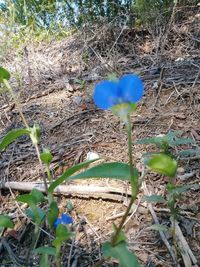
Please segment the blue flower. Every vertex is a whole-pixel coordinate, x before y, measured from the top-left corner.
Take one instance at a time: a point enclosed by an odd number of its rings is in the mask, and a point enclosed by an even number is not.
[[[71,217],[68,215],[63,213],[62,212],[61,217],[57,218],[55,222],[54,221],[54,226],[56,229],[58,225],[61,224],[69,224],[73,223],[73,221]]]
[[[142,97],[144,91],[144,87],[142,82],[140,78],[137,76],[132,74],[128,74],[123,76],[117,82],[113,81],[103,81],[97,84],[94,91],[93,98],[96,105],[100,108],[106,110],[111,108],[114,106],[121,104],[132,104],[138,102]]]

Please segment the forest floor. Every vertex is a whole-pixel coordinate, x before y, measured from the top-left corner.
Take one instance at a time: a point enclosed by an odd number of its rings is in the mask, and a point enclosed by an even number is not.
[[[36,44],[30,43],[19,52],[11,51],[6,60],[6,66],[13,75],[11,83],[20,101],[24,115],[31,126],[37,122],[42,130],[40,149],[48,147],[54,156],[51,168],[55,178],[68,168],[87,159],[88,152],[95,152],[107,162],[117,161],[128,162],[127,149],[127,139],[123,124],[110,112],[105,112],[96,108],[91,97],[95,83],[106,78],[108,73],[115,73],[119,76],[125,73],[137,73],[145,83],[145,94],[136,111],[132,116],[133,128],[132,136],[134,140],[163,134],[175,130],[182,130],[182,137],[191,137],[195,142],[190,146],[182,146],[175,149],[192,148],[200,149],[200,77],[199,36],[199,16],[195,15],[180,24],[174,24],[168,33],[165,41],[163,36],[155,36],[147,30],[114,29],[105,25],[84,30],[60,41]],[[109,238],[112,231],[112,222],[118,224],[129,199],[122,193],[130,189],[126,182],[106,179],[67,182],[66,186],[73,185],[78,189],[85,185],[91,187],[115,188],[117,193],[113,194],[74,191],[74,193],[56,196],[60,210],[67,213],[67,204],[71,201],[73,208],[71,215],[74,221],[73,230],[75,234],[73,242],[68,244],[63,258],[64,266],[92,266],[101,257],[100,244]],[[128,238],[129,248],[134,250],[142,266],[160,266],[165,267],[174,266],[171,257],[158,232],[148,229],[154,222],[148,204],[141,200],[146,193],[164,195],[167,178],[150,172],[145,178],[146,188],[142,187],[132,212],[124,228]],[[200,156],[180,157],[176,184],[191,184],[191,189],[184,193],[178,204],[180,210],[179,225],[184,236],[197,261],[196,266],[200,266]],[[18,191],[11,187],[1,189],[0,202],[0,213],[9,214],[15,222],[15,229],[5,233],[4,245],[0,243],[0,266],[18,266],[17,262],[25,253],[30,241],[33,226],[24,215],[25,206],[16,202],[15,197],[25,191],[24,186]],[[21,137],[0,155],[0,178],[2,182],[38,182],[42,180],[42,172],[34,149],[28,137]],[[5,92],[0,98],[0,138],[11,129],[23,127],[17,109]],[[153,208],[160,223],[170,226],[170,214],[165,204],[153,204]],[[151,150],[152,146],[134,145],[134,160],[138,169],[142,171],[142,154]],[[37,246],[41,246],[43,239],[50,238],[42,231]],[[101,266],[118,266],[117,261],[112,261]],[[16,264],[9,264],[9,257],[16,260]],[[171,235],[167,234],[167,238],[172,248]],[[185,266],[180,256],[180,266]],[[34,266],[39,266],[36,257]]]

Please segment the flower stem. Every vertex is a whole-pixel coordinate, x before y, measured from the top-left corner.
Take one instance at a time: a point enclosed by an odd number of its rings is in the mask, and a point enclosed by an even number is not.
[[[130,178],[132,190],[132,194],[130,202],[127,208],[115,233],[111,241],[112,245],[115,246],[117,242],[118,236],[120,233],[127,218],[133,204],[137,196],[138,190],[138,182],[135,177],[133,166],[132,147],[132,138],[131,133],[132,133],[130,116],[128,113],[127,118],[126,128],[128,137],[128,152],[129,156],[130,174]]]
[[[33,249],[34,249],[35,246],[38,238],[38,236],[40,232],[39,224],[38,226],[36,223],[35,227],[32,241],[27,253],[25,263],[26,266],[29,266],[30,257]]]
[[[22,111],[21,106],[17,100],[13,91],[10,85],[6,79],[3,79],[3,82],[6,87],[8,90],[13,99],[16,106],[19,112],[20,116],[22,120],[22,121],[27,129],[29,129],[28,123],[27,122],[24,116]]]
[[[6,79],[3,79],[3,82],[6,87],[8,90],[13,99],[16,106],[19,112],[20,118],[21,116],[22,121],[28,131],[30,128],[22,111],[22,109],[20,103],[18,101],[12,88]],[[41,160],[40,158],[40,154],[38,144],[34,144],[36,151],[37,156],[41,167],[41,169],[43,169],[43,165]],[[43,180],[46,194],[48,195],[48,187],[45,175],[43,175]],[[53,196],[49,196],[50,200],[52,197]],[[51,203],[51,200],[48,201]]]

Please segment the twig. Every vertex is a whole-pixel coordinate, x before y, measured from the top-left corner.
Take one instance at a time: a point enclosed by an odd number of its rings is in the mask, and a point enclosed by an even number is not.
[[[172,258],[174,265],[175,267],[177,264],[176,257],[173,250],[172,249],[163,231],[159,231],[160,236],[163,242],[167,248]],[[159,221],[154,210],[152,205],[150,204],[152,203],[148,203],[148,208],[153,218],[155,223],[158,224],[159,224]],[[143,187],[145,194],[146,195],[150,195],[146,185],[146,183],[147,182],[143,181]]]
[[[179,226],[177,221],[175,221],[175,234],[176,242],[179,248],[179,252],[180,252],[184,262],[185,266],[186,267],[198,267],[197,263],[198,263],[196,258],[195,257],[186,240],[182,233],[182,232]]]

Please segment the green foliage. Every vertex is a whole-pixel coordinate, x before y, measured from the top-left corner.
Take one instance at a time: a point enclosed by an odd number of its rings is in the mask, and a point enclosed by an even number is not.
[[[12,221],[9,216],[0,214],[0,229],[1,227],[6,228],[13,228],[14,226],[14,225]]]
[[[69,178],[73,180],[78,179],[99,178],[110,178],[124,180],[130,180],[130,168],[128,164],[116,162],[112,162],[114,163],[106,163],[100,164],[89,169],[81,173],[71,177]]]
[[[0,66],[0,83],[3,82],[3,79],[8,80],[10,79],[10,74],[7,70]]]
[[[135,0],[135,2],[133,5],[133,10],[135,11],[137,18],[136,23],[139,25],[151,25],[157,22],[157,25],[160,24],[170,16],[171,12],[170,8],[172,7],[173,3],[173,1],[171,0],[162,0],[164,1],[156,0]]]
[[[37,204],[44,202],[45,200],[43,193],[34,188],[29,194],[24,194],[17,197],[16,199],[21,202],[26,203],[28,204],[30,208],[27,209],[26,212],[29,217],[32,218],[35,223],[39,225],[44,219],[45,218],[45,214],[43,210],[37,207]]]
[[[161,153],[159,154],[153,155],[147,162],[147,166],[152,170],[166,176],[171,177],[175,177],[177,169],[177,164],[176,160],[175,160],[171,157],[165,154]]]
[[[165,232],[169,231],[169,228],[167,226],[160,224],[154,224],[149,227],[148,228],[152,230],[161,231],[165,231]]]
[[[189,156],[187,157],[197,156],[198,157],[199,156],[200,158],[200,149],[189,149],[185,150],[182,150],[178,152],[178,155],[181,156],[186,156],[184,157]]]
[[[47,247],[43,246],[45,247],[40,247],[34,250],[34,253],[41,254],[45,254],[55,256],[56,255],[56,251],[55,247]]]
[[[40,225],[43,221],[45,218],[45,212],[40,208],[34,205],[30,205],[30,209],[29,207],[26,211],[27,216],[31,218],[37,225]]]
[[[27,203],[29,206],[38,204],[39,203],[44,202],[44,197],[43,193],[38,190],[34,188],[29,194],[24,194],[17,197],[17,200],[21,202]]]
[[[40,262],[39,267],[50,267],[49,258],[48,260],[48,255],[46,254],[42,254],[40,260]]]
[[[55,221],[58,217],[59,213],[59,210],[56,202],[54,200],[50,205],[50,206],[49,210],[47,214],[47,218],[49,225],[51,228],[52,230],[53,228],[53,226]]]
[[[57,248],[61,247],[61,246],[63,242],[68,240],[72,235],[72,233],[68,230],[66,226],[62,224],[59,224],[56,229],[56,237],[52,243],[54,247],[55,246]]]
[[[43,149],[43,151],[40,155],[40,158],[44,164],[49,165],[51,162],[53,158],[53,157],[50,150],[48,149]]]
[[[180,145],[189,144],[194,143],[194,140],[190,138],[182,138],[178,137],[182,134],[182,131],[171,131],[166,134],[166,135],[149,138],[145,138],[137,141],[136,144],[156,144],[159,148],[164,150],[164,151],[168,150],[169,147],[174,147]]]
[[[125,242],[118,243],[116,246],[111,246],[113,245],[109,242],[107,242],[103,244],[102,249],[103,254],[105,257],[114,258],[118,260],[119,262],[119,267],[140,267],[140,265],[137,260],[136,256],[128,250],[127,245]]]
[[[26,135],[26,134],[30,135],[30,131],[27,129],[16,129],[9,131],[0,141],[0,151],[2,151],[10,144],[16,139],[19,137],[23,136],[21,135]]]
[[[158,195],[151,195],[149,196],[145,196],[143,197],[143,201],[145,201],[149,203],[153,202],[158,203],[162,203],[166,200],[162,197],[164,196]]]
[[[85,167],[86,167],[90,164],[100,159],[95,159],[93,160],[85,161],[85,162],[78,164],[65,171],[58,179],[51,183],[51,184],[48,190],[49,193],[53,193],[54,189],[68,179],[72,175],[76,172],[80,170]]]

